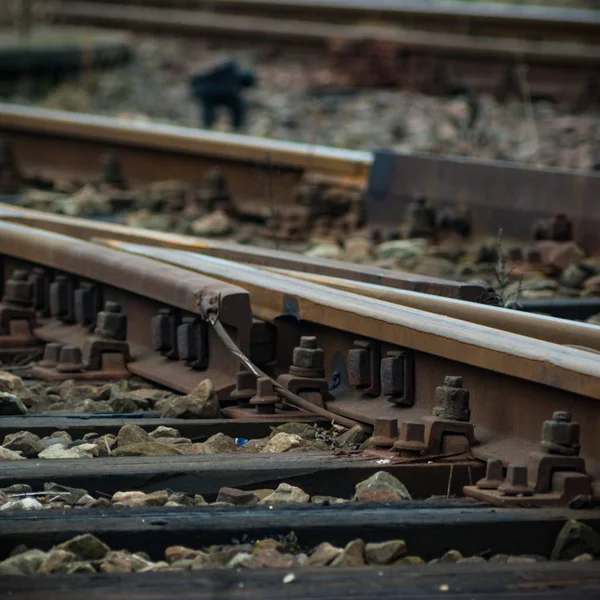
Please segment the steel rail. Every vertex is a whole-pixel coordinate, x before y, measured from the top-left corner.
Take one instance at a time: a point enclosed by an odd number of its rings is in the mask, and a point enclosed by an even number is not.
[[[253,167],[263,166],[267,158],[274,169],[280,169],[296,173],[313,170],[326,175],[365,181],[372,161],[371,153],[239,135],[163,124],[139,122],[135,120],[114,118],[0,103],[0,133],[12,135],[34,136],[36,145],[45,138],[54,144],[52,153],[25,147],[25,140],[14,139],[15,153],[28,166],[44,169],[50,167],[69,169],[71,176],[87,158],[87,168],[97,170],[99,152],[105,152],[107,146],[132,150],[139,149],[156,152],[162,162],[170,154],[177,157],[202,158],[226,162],[230,161]],[[143,167],[127,164],[128,156],[124,155],[125,170],[134,179],[146,181],[182,176],[173,165],[165,164],[157,171],[148,168],[148,163]],[[75,154],[62,155],[57,144],[60,139],[66,145],[80,142],[89,146],[96,145],[95,161],[89,161],[90,151],[78,161]]]
[[[401,290],[375,284],[323,275],[313,274],[286,269],[270,268],[268,269],[288,276],[392,303],[446,316],[561,345],[575,346],[600,351],[600,327],[593,325],[565,320],[543,315],[531,314],[504,308],[471,303],[467,304],[460,300],[417,293],[409,290]]]
[[[465,2],[449,0],[404,0],[400,2],[385,0],[213,0],[210,4],[210,12],[233,12],[251,14],[266,14],[292,16],[297,19],[318,20],[324,16],[335,15],[336,21],[351,20],[356,21],[371,18],[381,18],[387,21],[443,23],[446,28],[453,27],[478,26],[479,30],[486,26],[521,27],[541,31],[545,29],[557,29],[570,31],[574,29],[592,31],[600,27],[600,17],[596,10],[519,5],[519,6],[480,2]],[[154,6],[173,8],[193,8],[198,10],[199,6],[195,0],[95,0],[99,4]],[[78,0],[63,0],[64,4],[68,5]]]
[[[243,245],[188,236],[136,229],[124,226],[62,216],[0,204],[0,219],[27,225],[85,239],[98,239],[109,238],[121,241],[188,251],[261,267],[284,275],[385,301],[463,320],[493,328],[563,345],[576,345],[600,351],[600,330],[597,326],[488,306],[472,302],[466,304],[460,300],[475,300],[483,291],[481,287],[449,282],[403,272],[378,269],[364,265],[355,265],[332,260],[310,258],[282,251],[275,251]]]
[[[400,271],[384,269],[327,259],[310,258],[289,252],[259,248],[246,245],[212,240],[204,238],[146,230],[74,217],[60,216],[45,212],[22,208],[0,203],[0,219],[20,223],[82,239],[105,238],[161,246],[206,254],[235,261],[263,266],[286,268],[305,272],[345,278],[368,283],[377,283],[388,287],[405,289],[475,302],[486,289],[480,285],[462,283]]]
[[[308,29],[302,20],[281,19],[270,16],[245,16],[235,13],[226,15],[195,10],[184,10],[124,5],[113,5],[108,11],[105,5],[92,2],[71,2],[56,8],[53,12],[56,18],[66,23],[113,27],[187,34],[200,34],[219,38],[229,36],[238,40],[268,41],[286,45],[327,49],[330,40],[374,40],[401,45],[405,51],[443,52],[447,57],[462,55],[477,56],[478,60],[507,58],[512,64],[516,56],[530,66],[534,63],[550,63],[554,65],[597,65],[600,61],[600,51],[595,45],[566,41],[533,40],[501,37],[465,35],[458,33],[412,31],[404,29],[392,29],[389,25],[347,24],[315,22]]]
[[[382,151],[374,154],[274,141],[230,134],[218,134],[205,131],[55,111],[47,111],[0,103],[0,131],[12,144],[17,163],[25,174],[45,174],[49,177],[95,179],[99,176],[101,159],[109,148],[116,150],[127,178],[133,183],[175,179],[198,183],[208,170],[217,167],[225,174],[231,195],[243,205],[246,201],[264,207],[265,177],[269,177],[274,198],[283,204],[293,204],[296,188],[302,177],[316,176],[336,184],[349,185],[354,189],[366,188],[365,210],[368,225],[385,227],[400,220],[410,198],[424,196],[434,204],[452,205],[460,201],[473,211],[476,232],[496,236],[499,221],[506,235],[521,238],[529,235],[532,222],[564,211],[575,222],[577,238],[588,252],[596,248],[594,201],[600,178],[595,172],[533,167],[498,161],[480,161],[446,156],[416,155],[404,156]],[[563,197],[574,197],[577,201],[565,207]],[[507,180],[513,192],[508,200],[505,193]],[[322,274],[345,277],[343,272]],[[52,144],[52,152],[45,151],[46,144]],[[277,267],[287,268],[283,260]]]

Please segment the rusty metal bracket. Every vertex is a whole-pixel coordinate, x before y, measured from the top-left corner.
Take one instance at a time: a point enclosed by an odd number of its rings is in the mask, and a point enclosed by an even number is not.
[[[466,486],[463,491],[467,495],[501,507],[550,505],[563,506],[568,505],[570,501],[579,496],[593,497],[592,478],[587,472],[584,458],[578,456],[580,450],[579,437],[580,429],[578,424],[572,421],[570,413],[563,411],[554,412],[552,419],[544,422],[542,430],[542,451],[531,452],[528,456],[527,466],[509,465],[506,476],[503,478],[501,465],[498,460],[490,459],[487,466],[486,476],[474,486]]]
[[[387,356],[381,360],[381,394],[388,397],[390,402],[403,406],[413,406],[415,399],[414,362],[414,353],[409,350],[393,350],[387,352]]]
[[[455,454],[469,451],[472,446],[476,444],[473,424],[466,422],[462,422],[430,416],[426,416],[419,422],[405,422],[401,424],[399,437],[392,447],[402,454],[417,453],[423,455]]]
[[[527,467],[509,466],[506,476],[503,481],[488,475],[493,459],[488,460],[488,472],[485,479],[478,482],[475,486],[467,486],[462,490],[465,495],[502,507],[567,506],[571,500],[579,496],[591,497],[593,495],[592,478],[586,471],[584,458],[578,457],[570,457],[558,456],[540,452],[534,452],[529,455]]]
[[[206,322],[194,317],[184,317],[181,324],[177,328],[177,351],[179,358],[185,362],[190,368],[197,370],[207,370],[209,362],[209,352],[208,325]]]
[[[380,343],[372,340],[357,340],[354,342],[355,348],[348,350],[348,379],[350,385],[369,395],[376,396],[380,395],[381,385],[380,373],[381,365],[381,350]]]
[[[73,277],[62,274],[56,276],[50,285],[49,292],[49,297],[50,315],[61,320],[64,324],[70,324],[75,323],[76,319],[75,314],[75,304],[74,297],[75,285]]]
[[[181,317],[179,312],[171,308],[164,308],[159,310],[157,315],[153,317],[151,322],[153,349],[159,352],[167,358],[175,360],[179,358],[178,347],[179,336],[178,329],[181,323]]]
[[[48,343],[45,347],[43,360],[31,369],[32,376],[48,381],[62,381],[68,379],[94,381],[130,378],[131,374],[128,370],[126,364],[132,357],[127,357],[120,351],[109,351],[105,348],[102,352],[95,354],[92,366],[86,364],[81,350],[74,346],[69,346],[58,343]]]

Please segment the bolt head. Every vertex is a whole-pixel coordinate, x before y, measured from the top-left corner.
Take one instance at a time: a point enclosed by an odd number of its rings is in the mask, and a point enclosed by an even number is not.
[[[462,376],[446,376],[444,379],[444,386],[455,388],[462,388],[463,386],[463,380]]]
[[[302,345],[293,349],[293,366],[301,368],[315,368],[324,369],[324,351],[319,348],[314,348],[306,347]]]
[[[236,390],[256,389],[257,381],[256,375],[249,371],[241,371],[236,374]]]
[[[302,336],[300,339],[300,347],[303,348],[307,348],[316,349],[317,347],[317,338],[314,336]]]
[[[541,444],[543,449],[554,454],[575,455],[579,454],[580,444],[580,428],[579,424],[571,421],[569,413],[555,413],[552,420],[545,421],[542,430],[542,439]],[[569,415],[569,420],[562,420],[554,418],[556,414],[565,414]]]
[[[557,411],[553,413],[552,419],[553,421],[562,422],[570,422],[572,421],[572,417],[570,412],[566,411]]]
[[[17,270],[14,270],[10,279],[14,281],[27,281],[29,276],[29,275],[28,271],[20,269],[15,269]]]
[[[272,382],[269,378],[265,377],[257,378],[256,385],[257,391],[257,395],[264,396],[273,395],[273,387]]]
[[[104,312],[113,313],[119,313],[121,312],[121,308],[120,304],[111,301],[107,301],[105,304],[104,308]]]

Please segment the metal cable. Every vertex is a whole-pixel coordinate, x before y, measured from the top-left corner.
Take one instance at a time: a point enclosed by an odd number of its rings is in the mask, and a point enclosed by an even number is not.
[[[239,348],[229,335],[220,321],[214,316],[209,316],[209,321],[212,325],[217,335],[229,351],[241,361],[248,370],[258,377],[264,377],[269,379],[272,383],[274,391],[290,404],[303,410],[317,414],[334,422],[334,421],[346,427],[352,427],[363,424],[348,418],[337,415],[308,401],[286,389],[259,369]]]

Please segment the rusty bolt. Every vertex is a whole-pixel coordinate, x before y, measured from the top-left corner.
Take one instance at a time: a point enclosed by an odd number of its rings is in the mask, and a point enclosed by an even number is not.
[[[74,292],[74,303],[75,319],[78,324],[85,325],[89,325],[93,324],[95,315],[94,298],[94,289],[93,284],[85,282]]]
[[[5,292],[2,300],[9,303],[27,306],[31,304],[33,300],[33,285],[29,280],[29,274],[27,270],[18,269],[13,271],[12,276],[5,282]]]
[[[227,182],[225,177],[223,173],[220,169],[215,168],[210,170],[206,172],[204,180],[204,185],[208,188],[214,191],[223,192],[227,192]]]
[[[498,487],[498,491],[504,495],[509,496],[519,496],[517,495],[528,496],[533,495],[533,490],[528,486],[527,479],[527,468],[524,466],[509,465],[507,471],[506,480]]]
[[[49,343],[45,345],[43,358],[40,362],[40,366],[46,368],[54,368],[58,363],[60,359],[60,352],[62,348],[62,344],[58,343]]]
[[[121,312],[121,307],[117,302],[107,301],[104,306],[104,310],[99,312],[96,321],[97,325],[94,333],[100,337],[107,339],[122,341],[126,341],[127,323],[127,318],[125,314]]]
[[[375,418],[373,436],[368,440],[367,445],[374,447],[392,447],[399,437],[398,418]]]
[[[49,290],[48,273],[42,268],[37,267],[32,270],[30,278],[32,285],[32,293],[33,305],[36,310],[43,311],[45,312],[49,308],[48,303],[48,294]]]
[[[444,381],[444,385],[436,388],[436,393],[435,398],[436,404],[433,408],[432,412],[433,416],[451,420],[468,422],[470,419],[470,413],[469,404],[470,392],[462,387],[463,383],[462,377],[456,376],[447,376]]]
[[[498,459],[490,458],[487,462],[485,477],[476,482],[476,486],[481,489],[499,489],[497,488],[504,483],[504,469],[502,460]]]
[[[402,422],[400,429],[399,439],[395,442],[393,446],[395,450],[416,452],[423,450],[425,446],[425,425],[421,422]]]
[[[238,402],[238,406],[242,408],[246,408],[250,406],[250,401],[257,393],[257,380],[256,375],[249,371],[241,371],[236,374],[236,380],[235,389],[231,392],[230,397]]]
[[[181,360],[185,361],[187,365],[196,370],[203,370],[208,367],[209,361],[208,326],[206,322],[202,321],[195,317],[184,317],[181,324],[176,328],[176,346],[169,355],[175,358],[177,354]]]
[[[314,336],[302,336],[299,345],[293,349],[293,361],[289,373],[303,377],[320,378],[324,377],[324,351],[317,346],[317,338]]]
[[[570,412],[563,411],[553,412],[552,419],[543,423],[541,447],[546,451],[553,454],[575,456],[579,455],[580,449],[580,427],[578,423],[572,421]]]
[[[63,346],[60,351],[59,360],[56,368],[58,372],[71,373],[83,371],[82,354],[79,348],[72,346]]]
[[[279,397],[274,392],[272,382],[269,377],[262,377],[257,379],[256,386],[257,392],[250,400],[250,405],[255,406],[259,414],[273,414],[275,411],[275,404],[279,401]]]
[[[349,384],[358,388],[367,387],[371,384],[371,376],[370,353],[367,348],[351,348],[348,353],[348,366]]]

